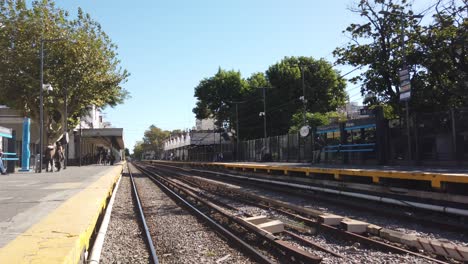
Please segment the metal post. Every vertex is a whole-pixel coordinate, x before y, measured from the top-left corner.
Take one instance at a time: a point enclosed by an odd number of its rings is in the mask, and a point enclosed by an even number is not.
[[[264,138],[266,141],[267,136],[266,125],[266,89],[264,86],[263,91],[263,98],[264,114]]]
[[[62,135],[66,137],[68,134],[68,111],[67,98],[68,94],[67,92],[68,88],[66,86],[65,89],[65,94],[64,105],[65,111],[64,123],[64,127],[65,133],[66,134]],[[65,155],[64,164],[64,168],[65,170],[67,166],[68,156],[68,146],[69,144],[68,141],[65,147]]]
[[[452,135],[453,151],[455,159],[455,160],[459,160],[458,158],[457,141],[456,123],[454,109],[452,108],[450,108],[450,112],[452,127]]]
[[[409,113],[409,104],[408,100],[405,101],[406,113],[406,119],[407,135],[408,153],[408,160],[411,161],[412,159],[412,154],[411,139],[410,130]]]
[[[305,95],[305,83],[304,76],[303,67],[302,65],[300,66],[301,72],[302,83],[303,97],[303,124],[305,127],[306,123],[306,103],[307,103]]]
[[[239,129],[239,125],[238,108],[238,103],[234,104],[236,105],[236,127],[237,139],[236,146],[237,144],[236,149],[237,147],[236,154],[236,159],[239,160],[239,144],[240,136]]]
[[[79,129],[80,133],[79,131],[79,165],[81,168],[82,164],[82,132],[81,119],[80,117]]]
[[[39,127],[40,125],[39,140],[39,157],[40,155],[39,162],[39,173],[43,172],[42,171],[43,159],[43,125],[44,119],[43,114],[44,116],[43,109],[43,59],[44,55],[43,53],[44,45],[44,41],[45,40],[41,39],[40,61],[40,122]]]
[[[412,161],[412,151],[411,138],[410,131],[409,110],[409,99],[408,97],[405,101],[406,115],[406,122],[407,134],[408,154],[408,161]],[[407,68],[406,63],[406,55],[404,37],[404,16],[402,15],[400,16],[401,28],[401,37],[402,57],[402,61],[403,59],[402,65],[402,69],[406,69]]]

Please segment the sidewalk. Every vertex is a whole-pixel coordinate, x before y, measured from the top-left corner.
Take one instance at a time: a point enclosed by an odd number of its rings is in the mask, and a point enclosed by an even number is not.
[[[27,262],[37,259],[44,261],[49,258],[60,259],[66,259],[64,255],[71,259],[76,258],[76,253],[70,254],[73,249],[73,245],[82,247],[83,243],[88,244],[91,232],[111,190],[122,169],[122,164],[111,166],[100,166],[96,165],[77,167],[69,167],[59,172],[19,172],[6,175],[0,175],[0,263],[12,263],[2,261]],[[49,250],[46,257],[38,257]],[[56,256],[62,251],[62,255]],[[88,241],[84,241],[87,236]],[[56,261],[46,261],[51,263]]]

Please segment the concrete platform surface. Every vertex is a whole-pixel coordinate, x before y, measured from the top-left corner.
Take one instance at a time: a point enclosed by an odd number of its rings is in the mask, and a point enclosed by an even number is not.
[[[59,172],[45,172],[40,173],[28,172],[21,172],[5,175],[0,175],[0,263],[62,263],[79,258],[80,252],[68,253],[74,247],[81,247],[89,242],[79,241],[91,234],[90,226],[94,227],[97,217],[105,205],[106,200],[122,170],[122,163],[112,166],[100,166],[96,165],[77,167],[69,167]],[[63,255],[57,254],[62,251]]]
[[[276,166],[299,167],[307,167],[323,169],[353,169],[366,170],[389,171],[409,172],[422,173],[433,173],[454,174],[458,174],[468,176],[468,167],[439,167],[417,166],[403,166],[375,165],[356,165],[334,164],[314,164],[308,163],[286,162],[227,162],[225,163],[244,164]]]
[[[186,164],[190,166],[227,168],[228,169],[251,170],[255,172],[260,171],[264,171],[268,173],[275,171],[287,175],[291,172],[302,173],[306,176],[317,174],[327,174],[331,176],[336,180],[341,180],[341,176],[367,177],[375,184],[379,183],[381,179],[412,180],[429,182],[432,188],[437,189],[442,189],[442,183],[468,184],[468,169],[455,167],[453,168],[437,168],[421,167],[399,166],[360,166],[338,165],[323,165],[317,166],[306,163],[263,162],[189,162],[158,160],[153,160],[148,162],[174,164]]]

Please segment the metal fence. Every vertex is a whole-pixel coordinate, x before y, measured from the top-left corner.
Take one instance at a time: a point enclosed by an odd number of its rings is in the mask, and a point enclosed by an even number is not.
[[[344,123],[336,124],[333,128],[329,126],[322,130],[318,129],[306,137],[302,137],[297,133],[231,143],[199,146],[191,146],[175,151],[174,159],[179,160],[208,161],[245,161],[306,162],[324,164],[381,164],[396,165],[409,164],[432,165],[468,165],[468,108],[448,111],[432,113],[414,113],[410,116],[409,125],[410,136],[408,141],[407,124],[405,119],[386,120],[377,118],[365,121],[363,125],[355,120],[349,120]]]

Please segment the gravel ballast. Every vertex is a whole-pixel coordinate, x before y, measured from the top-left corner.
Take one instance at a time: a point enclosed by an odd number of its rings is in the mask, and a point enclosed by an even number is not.
[[[156,249],[160,263],[255,263],[236,249],[231,246],[216,233],[184,209],[180,208],[176,203],[160,190],[158,186],[149,179],[136,172],[136,169],[134,173],[135,180],[145,213],[145,215]]]
[[[335,257],[328,253],[302,246],[293,239],[287,239],[293,244],[311,253],[318,255],[323,258],[321,263],[329,263],[333,264],[348,263],[428,263],[432,263],[431,261],[414,256],[405,254],[394,254],[366,247],[357,242],[340,239],[333,237],[328,237],[323,234],[309,235],[298,235],[344,256],[343,259]],[[292,220],[284,216],[275,212],[274,210],[267,210],[237,201],[233,201],[225,197],[219,197],[216,195],[211,195],[204,191],[204,194],[236,208],[238,212],[243,212],[252,215],[263,215],[267,216],[271,219],[277,219],[287,223]]]
[[[110,221],[103,246],[100,263],[149,263],[149,256],[146,245],[144,240],[144,236],[140,228],[132,196],[130,179],[128,174],[124,173],[117,191],[115,201],[113,207]]]

